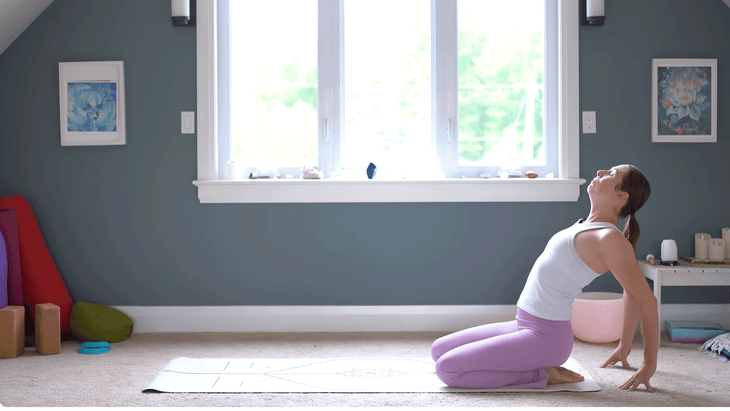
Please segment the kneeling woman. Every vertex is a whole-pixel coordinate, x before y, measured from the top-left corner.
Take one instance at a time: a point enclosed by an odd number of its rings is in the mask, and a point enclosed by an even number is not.
[[[559,366],[569,358],[574,343],[570,320],[573,301],[583,288],[599,276],[610,270],[624,289],[624,316],[622,336],[618,347],[602,366],[612,365],[621,360],[626,369],[637,323],[641,318],[644,341],[644,362],[637,372],[619,388],[633,390],[642,383],[651,391],[649,380],[656,370],[659,330],[656,299],[639,269],[635,254],[641,228],[633,215],[644,205],[650,194],[650,184],[635,166],[621,165],[608,170],[600,170],[587,189],[591,202],[590,215],[554,235],[533,266],[517,304],[517,316],[513,321],[483,325],[444,336],[433,343],[431,354],[436,363],[436,375],[449,387],[468,388],[545,388],[549,384],[583,381],[583,376]],[[619,219],[630,217],[622,234],[615,225]]]

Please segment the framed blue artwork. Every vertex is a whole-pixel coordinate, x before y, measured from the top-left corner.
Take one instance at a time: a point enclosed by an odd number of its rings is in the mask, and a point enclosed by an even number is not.
[[[652,142],[717,142],[717,59],[653,59],[652,84]]]
[[[94,145],[126,145],[125,120],[124,70],[123,61],[110,61],[108,62],[76,62],[59,63],[59,87],[61,146]]]

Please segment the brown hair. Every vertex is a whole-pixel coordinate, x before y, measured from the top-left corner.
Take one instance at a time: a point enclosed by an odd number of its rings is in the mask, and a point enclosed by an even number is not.
[[[627,192],[629,197],[625,205],[619,212],[619,217],[622,218],[628,217],[628,220],[623,231],[624,236],[630,241],[635,251],[640,235],[640,226],[634,215],[644,204],[650,196],[651,190],[648,180],[644,176],[635,166],[629,164],[629,170],[624,176],[621,182],[616,187],[617,190]]]

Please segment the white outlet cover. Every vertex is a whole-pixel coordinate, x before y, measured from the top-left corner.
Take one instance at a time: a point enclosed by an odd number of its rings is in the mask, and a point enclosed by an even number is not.
[[[583,129],[583,133],[596,133],[596,111],[582,111]]]

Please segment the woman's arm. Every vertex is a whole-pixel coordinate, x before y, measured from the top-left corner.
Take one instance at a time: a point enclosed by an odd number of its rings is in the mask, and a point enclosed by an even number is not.
[[[636,327],[639,321],[640,313],[638,302],[631,294],[624,290],[623,297],[623,303],[624,307],[622,332],[618,346],[601,367],[604,368],[609,365],[613,365],[620,361],[624,369],[630,368],[628,361],[628,356],[632,349],[633,340],[635,335]]]
[[[623,327],[622,339],[630,332],[626,326],[633,325],[635,330],[636,323],[632,316],[637,316],[641,319],[644,344],[644,363],[637,373],[627,383],[637,381],[645,384],[651,392],[648,381],[656,369],[659,340],[659,330],[657,301],[637,263],[635,252],[631,244],[620,232],[616,231],[604,237],[599,244],[599,251],[604,262],[617,279],[624,289],[624,293],[629,295],[625,305],[632,313],[626,313],[624,318],[632,321]],[[632,298],[636,301],[636,305],[631,304]]]
[[[640,318],[640,311],[639,304],[635,297],[630,293],[624,289],[623,296],[624,309],[623,318],[623,325],[620,344],[628,347],[630,351],[636,331],[636,328]]]

